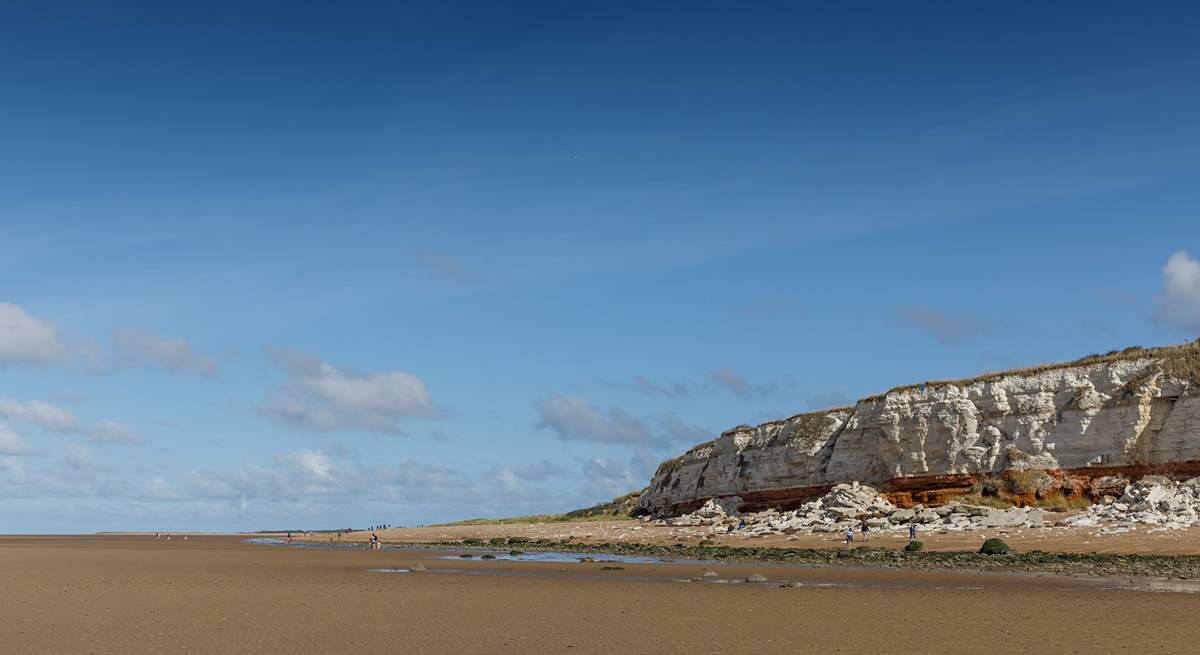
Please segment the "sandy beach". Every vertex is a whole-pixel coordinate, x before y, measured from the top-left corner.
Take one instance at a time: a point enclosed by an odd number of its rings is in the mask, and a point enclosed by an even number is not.
[[[206,536],[162,541],[146,535],[85,537],[0,537],[0,617],[0,643],[5,653],[340,653],[344,652],[531,653],[862,652],[991,653],[1000,641],[1015,650],[1034,648],[1065,653],[1177,650],[1200,639],[1200,627],[1191,618],[1200,608],[1200,594],[1124,591],[1107,583],[1049,576],[790,567],[761,564],[623,564],[617,569],[598,562],[527,562],[462,560],[456,551],[393,551],[255,545],[238,536]],[[371,569],[409,570],[419,563],[426,572],[380,573]],[[759,573],[767,582],[739,582]]]

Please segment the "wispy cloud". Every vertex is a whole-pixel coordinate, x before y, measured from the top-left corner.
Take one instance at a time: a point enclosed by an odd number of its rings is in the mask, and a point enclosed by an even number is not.
[[[445,253],[429,251],[421,251],[416,254],[416,261],[425,271],[430,276],[440,281],[457,284],[462,284],[474,281],[477,277],[477,273],[471,270],[459,257]]]
[[[194,469],[186,475],[179,486],[183,498],[235,501],[295,502],[339,502],[366,498],[395,502],[430,500],[441,500],[458,495],[474,486],[468,475],[453,469],[406,460],[395,463],[365,463],[347,453],[337,454],[329,450],[300,449],[277,454],[270,466],[247,466],[234,473],[213,472]]]
[[[0,422],[0,455],[17,456],[29,453],[29,447],[23,436],[17,432],[6,423]]]
[[[586,399],[558,395],[532,403],[539,417],[536,427],[552,431],[559,439],[566,441],[582,441],[639,446],[663,447],[675,442],[693,441],[708,433],[705,429],[686,423],[672,412],[649,416],[635,416],[619,407],[598,408]]]
[[[85,446],[78,444],[68,444],[64,447],[63,458],[63,464],[68,469],[77,472],[83,472],[91,469],[93,464],[90,451]]]
[[[423,381],[413,374],[399,370],[370,373],[359,373],[337,367],[322,361],[315,355],[286,350],[272,351],[273,361],[288,374],[288,380],[269,397],[257,410],[264,417],[281,424],[312,431],[359,430],[390,434],[406,434],[399,423],[408,418],[432,418],[440,415]]]
[[[115,362],[126,367],[156,366],[173,372],[212,377],[220,373],[220,364],[216,359],[196,352],[185,338],[167,337],[142,330],[127,329],[117,330],[110,335],[108,349],[91,336],[65,337],[54,323],[32,316],[20,306],[10,303],[0,303],[0,368],[16,364],[64,366],[94,372],[112,371]]]
[[[195,352],[186,339],[160,336],[149,332],[129,329],[117,330],[111,335],[110,344],[117,357],[128,366],[157,366],[169,371],[208,377],[213,377],[219,374],[221,366],[216,359]]]
[[[524,480],[538,482],[549,480],[551,478],[564,476],[568,473],[566,469],[546,459],[543,459],[538,462],[531,463],[527,465],[518,467],[513,470],[514,475],[519,478]]]
[[[1200,331],[1200,263],[1186,252],[1181,250],[1171,255],[1162,270],[1165,295],[1160,303],[1157,314],[1158,322],[1192,331]]]
[[[893,309],[894,315],[903,323],[916,328],[931,336],[943,345],[958,345],[976,338],[989,331],[992,326],[986,321],[971,313],[946,313],[927,306],[896,305]]]
[[[608,387],[625,391],[632,391],[648,397],[659,397],[673,399],[682,399],[690,397],[691,393],[687,386],[681,383],[659,384],[641,375],[636,375],[629,383],[606,380],[600,380],[601,383]]]
[[[7,303],[0,303],[0,368],[13,364],[44,364],[61,361],[66,357],[67,350],[59,335],[57,328],[53,323],[33,317],[18,305]]]
[[[772,380],[766,383],[758,384],[751,383],[746,378],[729,368],[719,368],[709,371],[708,377],[711,382],[742,399],[749,399],[756,396],[767,397],[779,392],[784,386],[780,381]],[[794,381],[788,380],[788,384],[794,387]]]
[[[820,393],[811,394],[805,397],[805,402],[809,409],[816,410],[827,409],[837,407],[842,407],[854,404],[855,399],[847,393],[839,391],[829,391]]]
[[[50,432],[81,435],[96,445],[135,444],[144,441],[132,429],[118,422],[107,420],[94,424],[84,424],[71,412],[49,403],[35,400],[23,402],[0,396],[0,419],[31,424]]]
[[[587,492],[592,496],[598,499],[610,499],[631,492],[644,486],[648,480],[635,477],[630,468],[618,462],[608,458],[591,458],[584,463],[582,470],[586,483]]]
[[[653,441],[654,435],[649,425],[643,420],[629,414],[619,407],[612,407],[606,410],[598,409],[585,399],[557,395],[534,403],[534,407],[539,416],[538,428],[551,430],[560,439],[567,441],[574,440],[606,443],[637,444]]]
[[[674,413],[663,413],[655,416],[654,421],[657,426],[659,434],[667,441],[687,443],[701,441],[712,436],[710,431],[703,427],[685,422]]]

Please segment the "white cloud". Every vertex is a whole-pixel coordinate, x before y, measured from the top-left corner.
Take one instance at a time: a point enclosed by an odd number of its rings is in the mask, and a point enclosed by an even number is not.
[[[115,331],[111,336],[110,344],[116,355],[128,365],[135,366],[153,365],[175,372],[210,377],[218,375],[220,371],[220,364],[214,359],[195,352],[186,339],[166,337],[147,332],[127,329]]]
[[[33,317],[19,306],[11,303],[0,303],[0,367],[13,363],[30,364],[43,364],[61,360],[65,357],[66,351],[53,324]]]
[[[272,352],[275,362],[289,374],[289,378],[258,410],[260,414],[279,423],[314,431],[328,431],[354,429],[393,434],[404,434],[399,424],[401,420],[414,417],[433,418],[440,414],[422,380],[409,372],[395,371],[361,374],[339,368],[324,362],[314,355],[289,351]]]
[[[322,482],[328,482],[334,480],[334,468],[330,457],[323,452],[306,449],[302,449],[280,456],[279,460],[290,466],[304,479]]]
[[[99,445],[139,443],[143,440],[125,425],[112,421],[103,421],[94,425],[84,425],[72,412],[38,400],[23,402],[0,396],[0,419],[32,424],[48,431],[65,434],[78,434]]]
[[[0,423],[0,454],[14,456],[23,455],[28,453],[29,449],[28,445],[22,436],[5,423]]]
[[[1163,322],[1181,327],[1188,330],[1200,331],[1200,262],[1194,259],[1186,252],[1181,250],[1171,255],[1162,270],[1165,290],[1165,295],[1159,308],[1158,318]]]

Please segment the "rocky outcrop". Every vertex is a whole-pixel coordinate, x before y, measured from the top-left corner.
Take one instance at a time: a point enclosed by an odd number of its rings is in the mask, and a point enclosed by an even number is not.
[[[1099,504],[1092,506],[1085,512],[1066,520],[1066,524],[1075,526],[1120,525],[1130,526],[1140,524],[1156,525],[1171,529],[1185,528],[1200,524],[1200,477],[1178,483],[1162,476],[1146,476],[1141,480],[1126,487],[1118,499],[1106,495]]]
[[[740,426],[661,465],[639,501],[638,512],[659,515],[678,514],[696,509],[708,499],[737,496],[743,511],[771,508],[792,509],[822,495],[839,483],[858,481],[878,487],[897,505],[936,504],[966,490],[984,478],[1009,471],[1048,470],[1067,493],[1093,494],[1104,477],[1123,476],[1134,480],[1152,472],[1186,479],[1200,474],[1200,345],[1200,341],[1179,346],[1151,349],[1134,348],[1069,363],[987,375],[975,379],[912,385],[860,400],[856,406],[794,416],[754,427]]]

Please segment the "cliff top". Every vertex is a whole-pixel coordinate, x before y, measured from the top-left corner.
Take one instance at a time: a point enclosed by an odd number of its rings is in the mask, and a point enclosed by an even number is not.
[[[1014,376],[1031,376],[1050,371],[1123,361],[1151,358],[1163,360],[1163,372],[1172,377],[1187,380],[1200,386],[1200,339],[1182,344],[1147,348],[1134,346],[1101,354],[1093,354],[1071,361],[1044,364],[1014,369],[984,373],[970,378],[929,381],[894,387],[883,393],[862,398],[859,402],[877,400],[891,393],[907,391],[918,388],[923,384],[927,387],[953,386],[964,387],[981,382],[991,382]]]
[[[1092,354],[1075,360],[983,373],[969,378],[929,381],[898,386],[881,393],[860,398],[859,403],[880,400],[889,394],[917,389],[923,385],[928,388],[947,386],[965,387],[976,383],[997,381],[1011,376],[1030,376],[1056,370],[1141,359],[1157,359],[1162,362],[1163,372],[1169,376],[1190,381],[1200,387],[1200,339],[1181,344],[1155,347],[1133,346],[1100,354]],[[763,422],[758,427],[791,422],[798,419],[806,423],[817,424],[830,414],[854,412],[854,405],[797,414],[788,417]],[[756,426],[742,424],[724,431],[722,435],[755,429]],[[713,445],[715,439],[692,446],[691,450]]]

